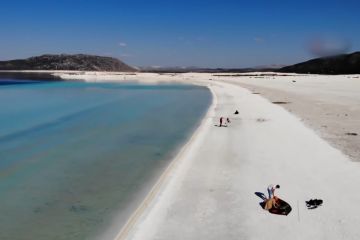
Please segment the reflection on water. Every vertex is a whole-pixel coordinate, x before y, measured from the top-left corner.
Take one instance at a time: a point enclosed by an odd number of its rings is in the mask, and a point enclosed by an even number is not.
[[[4,80],[9,81],[18,81],[22,80],[27,81],[31,80],[34,81],[59,81],[62,79],[58,77],[51,74],[52,73],[32,72],[18,72],[0,71],[0,82]]]

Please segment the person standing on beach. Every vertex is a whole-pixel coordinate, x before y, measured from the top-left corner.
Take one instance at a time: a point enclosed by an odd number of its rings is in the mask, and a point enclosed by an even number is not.
[[[268,199],[265,200],[265,204],[264,208],[265,210],[269,210],[274,207],[276,208],[278,207],[278,203],[277,202],[278,198],[274,195],[275,190],[281,187],[278,185],[270,184],[267,189],[269,195]]]
[[[220,118],[220,122],[219,127],[222,127],[223,123],[223,119],[225,118],[221,117]]]
[[[276,198],[274,194],[275,190],[280,188],[280,185],[278,185],[270,184],[267,189],[269,197],[268,199],[274,198],[274,197]]]

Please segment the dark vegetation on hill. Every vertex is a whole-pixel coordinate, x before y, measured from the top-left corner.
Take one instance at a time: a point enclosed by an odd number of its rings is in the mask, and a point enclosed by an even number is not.
[[[115,58],[98,56],[81,54],[72,55],[63,54],[59,55],[44,55],[35,57],[31,57],[27,59],[17,60],[4,61],[0,61],[0,70],[66,70],[89,71],[108,71],[129,72],[136,71],[136,69],[131,67],[119,60]]]
[[[314,59],[301,63],[281,68],[282,69],[277,70],[278,72],[308,74],[306,73],[315,74],[360,74],[360,52],[356,52],[349,54],[345,54],[334,56]]]

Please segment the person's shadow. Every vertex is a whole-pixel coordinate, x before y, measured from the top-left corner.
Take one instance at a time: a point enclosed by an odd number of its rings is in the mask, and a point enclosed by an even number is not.
[[[262,199],[262,200],[266,200],[267,198],[265,194],[261,192],[255,192],[255,196],[256,195]]]
[[[262,199],[264,201],[259,202],[259,205],[262,206],[260,207],[264,209],[265,207],[265,205],[267,198],[265,194],[261,192],[255,192],[255,195]]]

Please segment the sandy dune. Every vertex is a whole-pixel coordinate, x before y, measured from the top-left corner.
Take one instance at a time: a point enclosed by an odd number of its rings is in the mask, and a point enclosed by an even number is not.
[[[304,239],[360,239],[360,210],[357,206],[360,201],[360,192],[356,191],[360,176],[360,165],[350,159],[317,135],[316,132],[305,126],[301,119],[288,112],[280,105],[273,104],[259,95],[239,86],[237,78],[219,77],[204,74],[168,75],[159,76],[151,74],[134,75],[134,79],[155,82],[166,80],[175,80],[207,85],[213,91],[215,102],[197,132],[161,178],[155,188],[115,239]],[[262,200],[253,193],[266,191],[266,186],[271,183],[276,183],[282,185],[276,194],[291,204],[293,210],[287,217],[272,215],[260,208],[259,203]],[[305,201],[311,198],[320,198],[324,200],[323,206],[313,210],[308,210],[305,205]],[[227,127],[216,127],[219,116],[229,116],[233,122]],[[87,80],[100,80],[102,76],[92,77]],[[107,80],[114,80],[120,78],[107,76]],[[337,99],[333,103],[348,103]],[[235,110],[239,111],[240,115],[232,115]],[[287,100],[282,98],[278,101]]]

